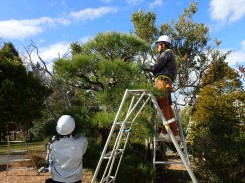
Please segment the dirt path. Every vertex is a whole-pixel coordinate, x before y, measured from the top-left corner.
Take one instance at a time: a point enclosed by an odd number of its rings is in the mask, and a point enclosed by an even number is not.
[[[15,169],[13,170],[8,171],[8,175],[6,177],[6,160],[5,162],[6,156],[2,156],[0,157],[0,161],[4,162],[4,164],[2,163],[0,163],[0,183],[45,183],[45,180],[51,177],[50,174],[51,173],[42,173],[38,174],[36,170],[33,170],[23,169],[24,167],[22,166],[22,170]],[[179,177],[180,179],[186,177],[186,176],[189,177],[189,176],[185,170],[185,168],[183,164],[172,164],[168,166],[168,169],[172,171],[172,173],[170,172],[168,173],[174,174],[171,176],[177,177],[177,175],[182,177]],[[83,175],[83,179],[82,183],[90,183],[92,178],[92,174],[90,170],[85,169]],[[15,165],[14,168],[18,168],[18,165]],[[174,159],[173,159],[170,161],[179,161]],[[180,172],[177,174],[173,172],[175,172]]]
[[[50,178],[51,177],[49,173],[40,173],[40,175],[37,174],[37,171],[33,170],[12,170],[8,171],[8,175],[6,177],[6,165],[0,165],[0,183],[44,183],[46,179]],[[81,182],[86,183],[90,183],[91,181],[92,174],[91,173],[89,170],[84,170],[83,181]]]

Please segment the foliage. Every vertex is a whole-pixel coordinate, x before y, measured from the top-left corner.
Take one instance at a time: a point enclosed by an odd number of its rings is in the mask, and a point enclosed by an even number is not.
[[[190,115],[191,111],[191,106],[186,106],[181,113],[180,118],[181,116],[181,123],[183,126],[183,132],[185,133],[187,129],[189,123],[191,119],[190,120],[191,116],[191,113]],[[184,134],[185,136],[188,134]]]
[[[131,84],[139,83],[140,70],[138,65],[134,63],[136,55],[147,48],[141,40],[137,39],[130,35],[125,35],[113,32],[111,33],[99,34],[92,40],[86,44],[80,46],[81,53],[76,53],[77,47],[80,47],[75,43],[72,44],[72,48],[74,48],[72,60],[62,59],[58,60],[55,64],[56,76],[65,83],[70,86],[74,86],[83,90],[89,90],[89,93],[99,93],[98,99],[104,101],[101,103],[107,102],[111,100],[118,99],[116,93],[124,92],[125,88],[130,87]],[[119,92],[111,92],[114,88]],[[90,99],[94,98],[94,94],[91,94]]]
[[[35,152],[33,152],[29,155],[31,159],[35,162],[35,165],[38,169],[42,167],[46,167],[47,166],[47,162],[46,162],[44,157],[39,154],[40,153],[33,151]]]
[[[40,118],[34,121],[34,124],[32,128],[31,127],[31,131],[34,135],[35,133],[35,139],[41,140],[46,138],[47,137],[52,136],[56,134],[56,122],[52,119],[46,119],[43,117],[44,118]],[[45,114],[44,116],[46,116]]]
[[[213,85],[206,85],[202,90],[198,98],[197,109],[193,117],[195,122],[193,145],[195,153],[197,169],[203,180],[214,182],[241,182],[244,173],[245,151],[245,145],[244,116],[245,94],[241,87],[241,83],[238,79],[238,75],[225,63],[221,61],[217,61],[215,65],[211,64],[207,72],[205,77],[203,77],[203,82],[207,83],[208,78],[215,78]]]
[[[0,100],[1,126],[1,130],[6,131],[6,130],[25,129],[29,129],[32,125],[33,120],[38,119],[41,115],[41,110],[43,109],[44,105],[43,105],[45,98],[49,95],[51,91],[41,84],[39,80],[34,78],[32,73],[27,71],[22,62],[17,52],[12,43],[6,43],[0,51],[0,80],[1,84],[0,91]]]
[[[119,103],[122,95],[126,88],[133,88],[142,86],[144,79],[135,58],[140,55],[140,53],[147,50],[147,45],[142,40],[130,35],[122,34],[115,32],[108,33],[101,33],[94,37],[94,39],[85,44],[81,45],[81,46],[75,43],[72,44],[73,52],[72,50],[73,55],[71,59],[60,59],[55,62],[54,68],[56,72],[55,77],[60,80],[68,86],[76,87],[78,93],[88,96],[81,101],[87,104],[86,106],[92,108],[96,112],[100,111],[100,120],[95,116],[95,121],[99,122],[101,127],[110,126],[109,124],[105,125],[105,121],[109,120],[109,113],[114,116],[115,110],[119,105]],[[104,121],[104,125],[100,122]]]
[[[140,147],[139,143],[135,144],[132,143],[126,150],[122,163],[120,167],[120,171],[118,173],[117,179],[116,181],[120,183],[130,183],[147,182],[151,182],[154,175],[154,170],[153,165],[151,162],[147,162],[144,157],[144,147],[142,144]]]
[[[138,12],[133,13],[131,17],[131,21],[133,22],[135,30],[135,34],[150,44],[156,40],[158,34],[158,30],[156,26],[155,25],[156,16],[153,12],[149,11],[145,13],[141,10],[136,11]]]

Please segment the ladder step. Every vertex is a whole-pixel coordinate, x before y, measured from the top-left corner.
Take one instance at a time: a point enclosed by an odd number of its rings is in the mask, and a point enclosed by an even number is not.
[[[9,143],[24,143],[24,141],[9,141]]]
[[[115,122],[116,125],[122,125],[123,123],[126,124],[132,124],[132,122],[128,121],[130,122],[125,122],[121,121],[123,122]]]
[[[14,151],[10,151],[9,155],[10,154],[13,155],[17,155],[29,152],[26,150],[16,150]]]
[[[101,183],[106,182],[107,183],[114,182],[115,176],[108,176],[106,177],[102,180],[100,181]]]
[[[30,161],[32,160],[27,158],[25,159],[15,159],[9,161],[18,162],[26,161]]]
[[[115,150],[114,154],[112,156],[113,157],[118,155],[122,153],[124,151],[121,149],[117,149],[119,150]],[[112,152],[111,150],[110,152],[109,152],[105,154],[104,154],[103,158],[105,159],[109,159],[111,156]]]
[[[154,164],[183,164],[183,162],[167,161],[155,161]]]
[[[35,170],[35,168],[31,167],[15,167],[13,168],[8,168],[8,171],[13,170]]]
[[[161,138],[156,137],[155,140],[156,142],[161,141],[167,142],[171,142],[171,140],[169,140]]]
[[[155,141],[161,141],[168,142],[172,142],[172,140],[170,139],[167,140],[167,139],[157,137],[156,136]],[[178,142],[183,142],[183,140],[181,139],[179,140],[175,140]]]

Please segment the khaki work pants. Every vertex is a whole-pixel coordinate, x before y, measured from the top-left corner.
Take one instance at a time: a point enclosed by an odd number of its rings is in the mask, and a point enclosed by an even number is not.
[[[170,89],[169,93],[170,92],[173,91],[172,85],[172,81],[168,79],[168,80],[161,79],[157,79],[156,81],[155,88],[158,90],[163,90],[165,95],[163,96],[158,97],[157,101],[160,108],[163,114],[166,119],[167,120],[171,119],[175,117],[175,115],[170,103],[168,96],[168,89]],[[175,136],[179,135],[179,130],[178,125],[176,121],[173,122],[169,124],[170,128]],[[168,133],[163,125],[160,132],[164,134]]]

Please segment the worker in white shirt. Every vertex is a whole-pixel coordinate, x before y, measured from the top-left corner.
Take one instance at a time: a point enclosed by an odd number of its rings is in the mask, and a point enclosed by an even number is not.
[[[59,119],[57,123],[56,129],[58,133],[63,137],[58,140],[54,141],[50,146],[49,163],[50,161],[51,173],[52,179],[46,180],[46,183],[81,183],[83,174],[83,165],[82,160],[87,148],[88,142],[86,137],[82,136],[78,138],[73,138],[72,133],[75,128],[75,121],[71,116],[67,115],[62,115]]]

